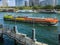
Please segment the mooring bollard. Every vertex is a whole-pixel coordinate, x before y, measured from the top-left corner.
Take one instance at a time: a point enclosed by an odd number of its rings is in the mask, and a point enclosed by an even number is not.
[[[36,40],[35,37],[35,29],[33,27],[32,34],[32,39],[35,43]]]

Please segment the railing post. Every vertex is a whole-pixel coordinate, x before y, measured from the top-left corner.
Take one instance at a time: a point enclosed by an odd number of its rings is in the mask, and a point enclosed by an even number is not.
[[[16,27],[14,25],[13,30],[13,32],[16,33],[16,28],[15,30]]]
[[[18,33],[17,26],[16,25],[13,27],[14,33]]]
[[[13,32],[15,33],[15,37],[16,39],[16,34],[17,26],[14,26],[13,29],[14,31]],[[14,45],[17,45],[17,42],[14,38]]]

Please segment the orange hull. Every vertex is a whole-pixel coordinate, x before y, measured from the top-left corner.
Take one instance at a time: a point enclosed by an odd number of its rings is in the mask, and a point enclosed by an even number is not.
[[[54,18],[24,18],[24,21],[30,21],[34,22],[32,21],[37,22],[46,22],[49,23],[47,22],[52,23],[57,23],[58,21],[58,19]]]

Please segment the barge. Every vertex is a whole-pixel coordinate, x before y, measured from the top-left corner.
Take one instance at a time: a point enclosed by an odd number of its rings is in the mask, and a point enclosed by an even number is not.
[[[35,18],[31,17],[26,17],[28,16],[24,17],[19,16],[15,17],[10,15],[5,15],[4,18],[5,21],[14,21],[18,22],[31,23],[37,23],[50,26],[50,25],[54,25],[58,23],[58,19],[56,18],[37,18],[33,17]]]

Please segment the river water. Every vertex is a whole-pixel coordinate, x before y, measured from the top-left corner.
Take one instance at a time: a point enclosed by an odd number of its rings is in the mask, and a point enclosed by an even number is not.
[[[58,45],[58,35],[60,32],[60,22],[58,22],[56,25],[52,26],[45,26],[38,24],[34,24],[34,26],[36,30],[36,37],[37,41],[48,44],[49,45]],[[8,21],[4,21],[3,18],[4,15],[9,14],[16,16],[22,16],[35,17],[42,17],[40,18],[45,17],[51,17],[55,18],[54,17],[59,19],[57,20],[60,20],[60,14],[49,14],[35,13],[19,13],[5,12],[0,12],[0,24],[4,24],[4,25],[12,28],[15,24],[15,22]],[[19,22],[21,23],[16,22],[17,28],[18,26],[18,31],[21,33],[27,34],[27,36],[31,38],[32,36],[31,37],[32,33],[33,24],[23,23]],[[8,45],[6,44],[10,45],[14,45],[14,41],[15,40],[11,39],[5,35],[2,37],[4,38],[4,42],[3,45]]]

